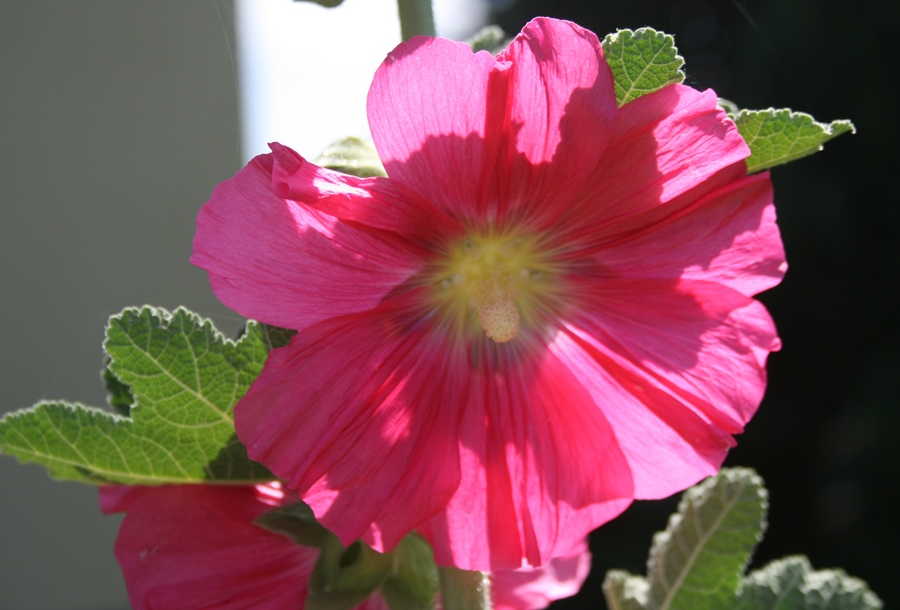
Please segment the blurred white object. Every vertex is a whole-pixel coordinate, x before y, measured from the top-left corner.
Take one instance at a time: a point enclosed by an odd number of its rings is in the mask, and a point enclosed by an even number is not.
[[[350,135],[369,136],[364,103],[373,74],[384,58],[401,40],[396,0],[346,0],[336,8],[328,9],[313,3],[290,0],[236,0],[236,21],[242,128],[242,153],[245,161],[262,152],[268,152],[267,142],[277,141],[293,148],[307,158],[314,158],[332,141]],[[488,9],[484,0],[435,0],[434,7],[438,35],[459,39],[470,35],[485,23]]]

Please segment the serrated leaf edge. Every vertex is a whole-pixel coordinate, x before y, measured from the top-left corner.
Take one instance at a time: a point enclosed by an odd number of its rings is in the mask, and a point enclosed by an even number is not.
[[[786,154],[758,165],[751,165],[748,157],[747,169],[748,173],[755,173],[811,155],[823,150],[824,143],[844,133],[856,134],[856,127],[850,120],[840,119],[825,123],[819,122],[810,114],[785,108],[777,109],[773,107],[759,110],[740,109],[732,117],[735,124],[738,128],[741,136],[749,146],[759,135],[758,131],[749,139],[747,134],[740,131],[741,120],[747,117],[770,114],[774,116],[785,115],[788,121],[799,119],[808,119],[815,126],[822,130],[825,137],[816,147],[796,155],[791,154],[792,147]],[[763,126],[764,122],[760,122],[759,128]],[[792,145],[796,144],[796,140]]]
[[[608,35],[600,42],[604,52],[604,58],[609,62],[606,45],[607,41],[612,45],[617,43],[620,35],[625,34],[632,40],[638,40],[651,37],[667,42],[675,52],[676,69],[676,79],[667,84],[679,83],[684,81],[685,75],[682,69],[685,63],[684,58],[679,54],[672,35],[645,26],[636,30],[626,29],[619,29],[614,33]],[[657,90],[644,92],[629,99],[635,91],[634,85],[646,72],[653,63],[652,59],[644,67],[640,74],[632,79],[628,90],[624,92],[620,100],[617,93],[617,103],[620,107],[629,102]],[[662,50],[659,50],[653,57],[657,57]],[[610,66],[614,76],[616,71]]]

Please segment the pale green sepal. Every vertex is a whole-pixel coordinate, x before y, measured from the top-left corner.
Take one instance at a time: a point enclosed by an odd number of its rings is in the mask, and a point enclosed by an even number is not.
[[[443,610],[490,610],[492,606],[490,589],[491,584],[489,575],[484,572],[463,570],[453,567],[438,567],[442,605]]]
[[[355,137],[348,137],[337,141],[328,146],[315,161],[319,166],[363,178],[387,175],[374,146],[371,141]]]
[[[414,532],[405,537],[391,553],[393,564],[391,577],[382,585],[381,593],[392,610],[432,610],[435,606],[439,583],[438,570],[434,562],[432,549],[426,541]]]
[[[648,598],[649,586],[646,577],[633,575],[625,571],[619,570],[610,570],[605,577],[603,585],[603,591],[609,610],[645,610]]]
[[[355,542],[345,549],[335,535],[330,535],[321,546],[318,560],[310,576],[308,597],[305,606],[306,610],[351,610],[372,594],[388,576],[390,572],[390,561],[360,542]]]
[[[635,31],[626,29],[607,35],[602,42],[603,53],[614,77],[616,97],[619,107],[643,95],[651,93],[671,84],[683,82],[685,76],[681,68],[684,63],[675,46],[673,37],[645,26]]]
[[[744,578],[738,598],[737,610],[876,610],[883,607],[881,600],[870,590],[864,581],[850,576],[840,569],[814,571],[808,559],[802,556],[793,556],[774,561]]]
[[[288,537],[301,545],[319,548],[320,554],[310,579],[309,596],[306,607],[315,610],[345,610],[354,607],[376,592],[383,596],[392,610],[433,610],[437,594],[438,578],[431,548],[426,541],[414,533],[408,535],[389,553],[379,553],[358,540],[345,549],[337,537],[317,522],[312,510],[305,503],[296,503],[269,511],[253,521],[257,526]]]
[[[510,41],[503,29],[496,25],[490,25],[481,29],[468,39],[465,42],[471,46],[473,51],[476,52],[484,50],[494,55],[498,53],[508,45]]]
[[[133,398],[129,417],[118,416],[101,410],[63,402],[41,403],[32,408],[8,414],[0,422],[0,449],[24,462],[34,462],[45,466],[53,477],[91,483],[111,483],[148,485],[207,482],[245,484],[274,480],[268,470],[247,458],[246,450],[235,436],[232,412],[235,405],[261,371],[268,352],[268,344],[258,324],[250,322],[243,337],[237,342],[224,338],[210,322],[182,308],[171,313],[160,308],[129,308],[110,319],[105,347],[110,359],[108,370]]]
[[[733,118],[740,134],[750,148],[752,155],[746,160],[748,173],[757,172],[810,155],[821,150],[825,142],[844,133],[855,133],[855,126],[849,120],[838,120],[827,123],[817,122],[811,115],[786,109],[769,108],[765,110],[739,110]]]
[[[318,523],[311,508],[304,503],[300,502],[270,510],[254,520],[254,524],[270,531],[287,536],[300,545],[321,548],[334,536],[325,527]]]
[[[767,493],[759,476],[749,468],[722,469],[719,474],[686,491],[679,504],[678,511],[671,516],[666,530],[655,535],[648,563],[648,577],[649,587],[647,608],[651,610],[695,610],[733,608],[741,575],[764,531],[767,506]]]

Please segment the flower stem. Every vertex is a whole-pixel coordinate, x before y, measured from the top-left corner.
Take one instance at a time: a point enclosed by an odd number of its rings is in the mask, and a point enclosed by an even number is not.
[[[435,28],[432,4],[432,0],[398,0],[398,4],[401,27],[401,36],[403,41],[408,40],[414,36],[418,35],[435,36],[436,33]]]
[[[490,592],[490,580],[487,573],[476,571],[468,571],[450,567],[440,567],[439,571],[442,606],[443,610],[491,610],[492,606]]]

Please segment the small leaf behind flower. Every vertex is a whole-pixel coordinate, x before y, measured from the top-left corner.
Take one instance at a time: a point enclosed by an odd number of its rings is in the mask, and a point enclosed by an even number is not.
[[[864,581],[847,575],[843,570],[826,570],[814,571],[807,557],[795,556],[771,562],[743,579],[736,610],[876,610],[883,607],[881,600],[870,590]]]
[[[465,42],[471,46],[473,51],[476,52],[484,50],[494,55],[498,53],[508,45],[510,40],[506,35],[503,29],[496,25],[490,25],[481,29],[468,39]]]
[[[602,42],[602,46],[605,58],[612,71],[614,79],[617,102],[621,106],[641,96],[658,90],[670,84],[683,82],[685,76],[681,68],[684,63],[675,46],[673,37],[646,27],[634,31],[626,29],[607,35]]]
[[[811,115],[786,109],[770,109],[763,110],[738,110],[733,118],[739,132],[751,149],[751,154],[747,161],[747,169],[749,173],[757,172],[801,158],[822,150],[822,145],[829,140],[846,132],[855,133],[855,128],[852,122],[845,120],[838,120],[827,123],[817,122]]]
[[[317,158],[315,162],[322,167],[363,178],[387,175],[372,142],[355,137],[348,137],[330,144]]]

